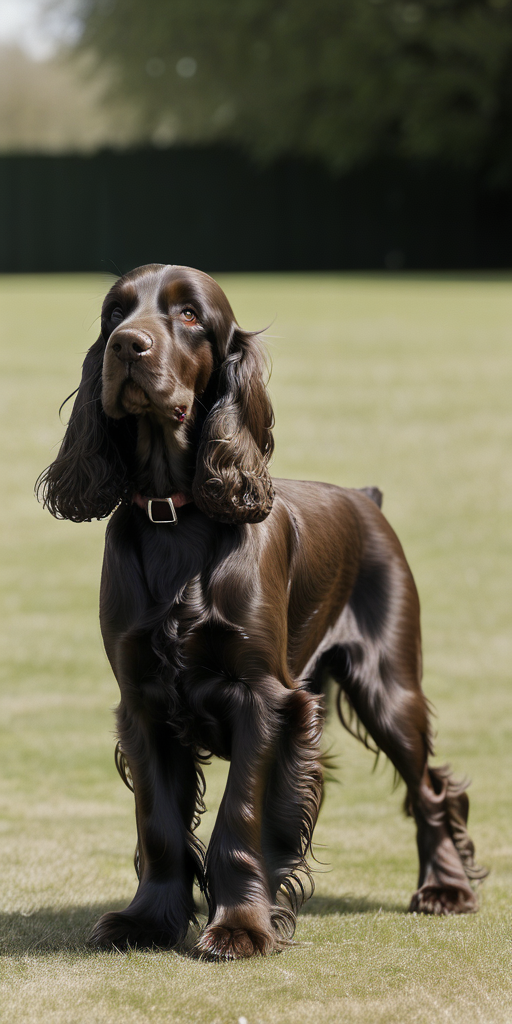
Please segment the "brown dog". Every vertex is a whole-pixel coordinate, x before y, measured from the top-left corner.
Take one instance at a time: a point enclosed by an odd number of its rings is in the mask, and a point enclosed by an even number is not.
[[[266,467],[272,451],[272,411],[264,383],[264,361],[257,336],[240,330],[221,287],[202,272],[178,266],[150,265],[126,274],[110,289],[103,306],[101,335],[87,355],[72,415],[58,456],[39,481],[45,503],[54,515],[79,522],[114,514],[108,526],[101,590],[101,623],[106,650],[120,687],[118,768],[136,796],[138,890],[128,909],[101,918],[91,938],[100,945],[153,944],[172,946],[183,939],[194,916],[193,883],[196,877],[208,898],[210,921],[194,947],[198,956],[229,959],[276,950],[293,934],[296,913],[305,892],[302,881],[322,794],[321,736],[326,682],[333,678],[351,711],[407,783],[406,810],[416,819],[420,872],[410,909],[440,914],[474,911],[477,902],[470,883],[486,874],[473,864],[473,845],[466,830],[468,799],[446,770],[427,766],[431,745],[427,704],[422,691],[419,607],[416,589],[399,541],[379,510],[379,492],[349,490],[318,483],[271,481]],[[207,852],[194,835],[203,792],[201,762],[208,751],[231,762],[227,786]]]

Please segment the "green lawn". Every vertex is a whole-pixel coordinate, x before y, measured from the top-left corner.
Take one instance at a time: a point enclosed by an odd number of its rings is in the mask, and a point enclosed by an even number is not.
[[[112,707],[117,699],[116,686],[101,648],[97,604],[104,524],[57,523],[37,505],[31,492],[36,475],[50,460],[64,430],[56,414],[61,400],[77,386],[83,354],[95,336],[100,303],[109,281],[98,276],[5,277],[0,280],[0,329],[2,333],[1,623],[0,886],[0,1005],[6,1021],[60,1024],[181,1021],[202,1024],[291,1024],[449,1022],[512,1022],[512,817],[511,813],[512,667],[512,286],[508,277],[254,276],[220,277],[243,327],[266,327],[274,368],[271,385],[277,420],[274,474],[332,481],[351,486],[378,484],[385,492],[384,510],[404,543],[422,597],[425,652],[425,689],[437,711],[437,757],[472,778],[470,824],[479,860],[492,870],[481,891],[481,913],[461,919],[428,919],[406,914],[417,871],[413,824],[401,815],[402,789],[393,792],[391,768],[382,765],[372,774],[373,758],[333,721],[328,736],[338,757],[338,782],[329,784],[317,831],[317,891],[300,916],[295,947],[270,959],[219,965],[194,962],[174,953],[132,952],[126,955],[88,951],[84,939],[102,910],[126,905],[135,891],[133,799],[115,773]],[[222,789],[226,766],[215,762],[208,771],[208,808],[201,831],[208,835]]]

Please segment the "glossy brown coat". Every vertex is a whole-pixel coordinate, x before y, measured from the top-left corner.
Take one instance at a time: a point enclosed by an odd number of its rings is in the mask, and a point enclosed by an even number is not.
[[[466,825],[469,804],[463,786],[456,786],[448,770],[428,767],[431,744],[427,703],[421,689],[419,598],[400,543],[380,511],[380,492],[347,490],[325,484],[270,479],[267,466],[272,450],[272,411],[264,383],[265,363],[257,336],[240,330],[224,293],[210,277],[189,268],[153,265],[128,273],[115,284],[104,301],[101,335],[86,357],[82,380],[60,452],[39,483],[51,513],[77,522],[109,515],[101,590],[101,623],[106,650],[120,687],[117,762],[121,775],[134,790],[138,836],[136,859],[139,887],[129,908],[100,919],[91,940],[99,945],[174,945],[183,941],[194,918],[193,881],[197,879],[209,902],[209,923],[193,945],[196,956],[228,960],[281,948],[293,935],[297,910],[313,885],[306,860],[322,797],[323,768],[320,744],[328,682],[337,683],[340,720],[388,756],[407,785],[406,809],[416,820],[421,871],[410,909],[431,913],[459,913],[477,908],[472,883],[486,874],[476,867]],[[207,852],[194,834],[203,796],[201,764],[209,752],[231,761],[227,785]],[[178,493],[183,501],[176,525],[154,525],[140,506],[141,496],[163,498]]]

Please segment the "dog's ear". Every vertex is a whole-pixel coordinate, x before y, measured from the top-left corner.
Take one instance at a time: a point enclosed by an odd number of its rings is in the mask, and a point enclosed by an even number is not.
[[[195,503],[208,516],[222,522],[234,523],[257,522],[264,520],[271,510],[273,501],[273,489],[267,466],[273,450],[273,411],[265,386],[266,361],[257,335],[245,332],[236,326],[230,341],[227,355],[217,371],[218,381],[216,399],[205,421],[201,435],[192,491]]]
[[[127,482],[126,458],[122,450],[127,448],[127,421],[109,419],[104,412],[101,403],[102,370],[105,342],[101,336],[91,348],[84,361],[81,381],[66,432],[56,459],[40,476],[36,484],[36,494],[55,517],[80,522],[106,518],[122,498]]]

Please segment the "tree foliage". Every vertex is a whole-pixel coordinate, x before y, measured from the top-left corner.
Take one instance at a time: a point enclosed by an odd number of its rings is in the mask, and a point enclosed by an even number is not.
[[[512,0],[163,0],[161,0],[75,0],[81,33],[78,48],[94,52],[97,65],[112,71],[110,94],[122,95],[136,107],[139,138],[165,144],[178,139],[191,141],[221,139],[239,141],[263,162],[291,152],[318,157],[335,170],[343,170],[379,155],[439,159],[478,168],[500,179],[512,176]]]
[[[69,61],[65,52],[45,60],[33,60],[22,50],[14,46],[0,46],[0,153],[13,152],[35,153],[40,152],[62,153],[75,151],[92,152],[104,146],[107,139],[113,147],[124,148],[132,142],[135,129],[131,110],[123,104],[103,106],[99,101],[104,85],[104,75],[95,75],[84,85],[84,74],[87,78],[88,61]]]

